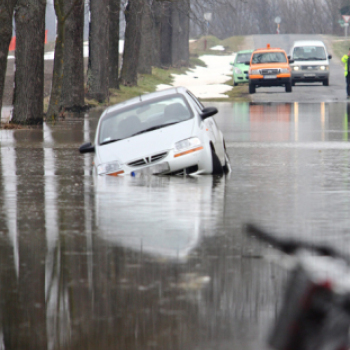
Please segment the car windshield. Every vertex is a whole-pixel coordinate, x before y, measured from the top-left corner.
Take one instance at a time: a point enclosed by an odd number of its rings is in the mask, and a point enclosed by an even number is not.
[[[295,61],[314,60],[326,60],[326,55],[324,47],[320,46],[305,46],[301,47],[295,47],[293,53],[293,57]]]
[[[282,52],[263,52],[259,53],[255,53],[253,56],[252,61],[253,64],[264,63],[287,62],[287,60],[286,55]]]
[[[99,135],[99,145],[106,144],[135,136],[139,134],[158,129],[193,118],[193,114],[188,104],[181,94],[173,95],[138,103],[130,107],[113,112],[108,113],[103,119],[101,123]]]
[[[251,57],[251,53],[240,53],[242,54],[237,54],[237,56],[235,62],[236,64],[240,64],[244,63],[243,64],[248,61],[250,61]]]

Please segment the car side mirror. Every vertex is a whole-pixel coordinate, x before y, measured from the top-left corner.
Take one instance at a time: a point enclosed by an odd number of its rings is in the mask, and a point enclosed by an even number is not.
[[[89,143],[85,143],[79,147],[79,152],[82,153],[94,153],[95,151],[95,147],[90,143],[92,142],[87,142]]]
[[[203,120],[214,115],[219,112],[218,111],[217,108],[213,107],[207,107],[202,110],[201,117]]]
[[[231,64],[233,67],[234,63],[235,62],[230,62],[230,66]]]
[[[330,55],[329,54],[328,59],[332,59],[332,55]]]
[[[289,64],[291,64],[295,62],[293,61],[295,60],[291,59],[289,60]]]
[[[289,56],[287,56],[290,61],[291,57],[290,54]]]
[[[246,61],[244,64],[249,66],[250,65],[250,61]]]

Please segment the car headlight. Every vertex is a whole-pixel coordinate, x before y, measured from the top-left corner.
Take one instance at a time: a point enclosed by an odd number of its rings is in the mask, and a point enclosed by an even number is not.
[[[297,71],[301,68],[298,66],[293,66],[293,70],[296,71]]]
[[[234,68],[235,73],[238,74],[242,74],[242,73],[241,69],[237,68]]]
[[[250,73],[252,75],[260,75],[260,71],[258,70],[251,70]]]
[[[104,163],[97,166],[97,171],[98,175],[109,175],[116,176],[124,173],[124,171],[120,162],[116,161],[112,161],[114,162]]]
[[[194,137],[176,142],[174,148],[175,148],[175,152],[174,157],[178,157],[184,155],[198,151],[203,149],[203,147],[199,138]]]
[[[329,66],[320,66],[320,70],[325,71],[323,70],[328,70],[329,68]]]

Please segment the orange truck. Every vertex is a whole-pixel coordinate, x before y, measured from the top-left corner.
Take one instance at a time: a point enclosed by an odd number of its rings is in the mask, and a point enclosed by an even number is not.
[[[292,86],[291,69],[288,63],[293,63],[293,60],[289,60],[285,51],[279,48],[271,48],[269,43],[266,48],[254,50],[252,54],[251,60],[246,63],[250,65],[248,74],[249,76],[249,93],[251,94],[255,93],[257,87],[284,86],[286,92],[292,92]]]

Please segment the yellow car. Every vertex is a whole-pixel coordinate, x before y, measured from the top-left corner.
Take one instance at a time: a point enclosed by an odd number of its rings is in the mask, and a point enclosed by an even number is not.
[[[255,50],[252,54],[249,64],[250,64],[249,71],[249,93],[255,93],[257,87],[264,86],[262,87],[277,86],[284,86],[286,92],[292,92],[292,86],[291,69],[288,63],[293,63],[293,61],[288,59],[286,52],[279,48],[271,48],[269,43],[266,48]]]

